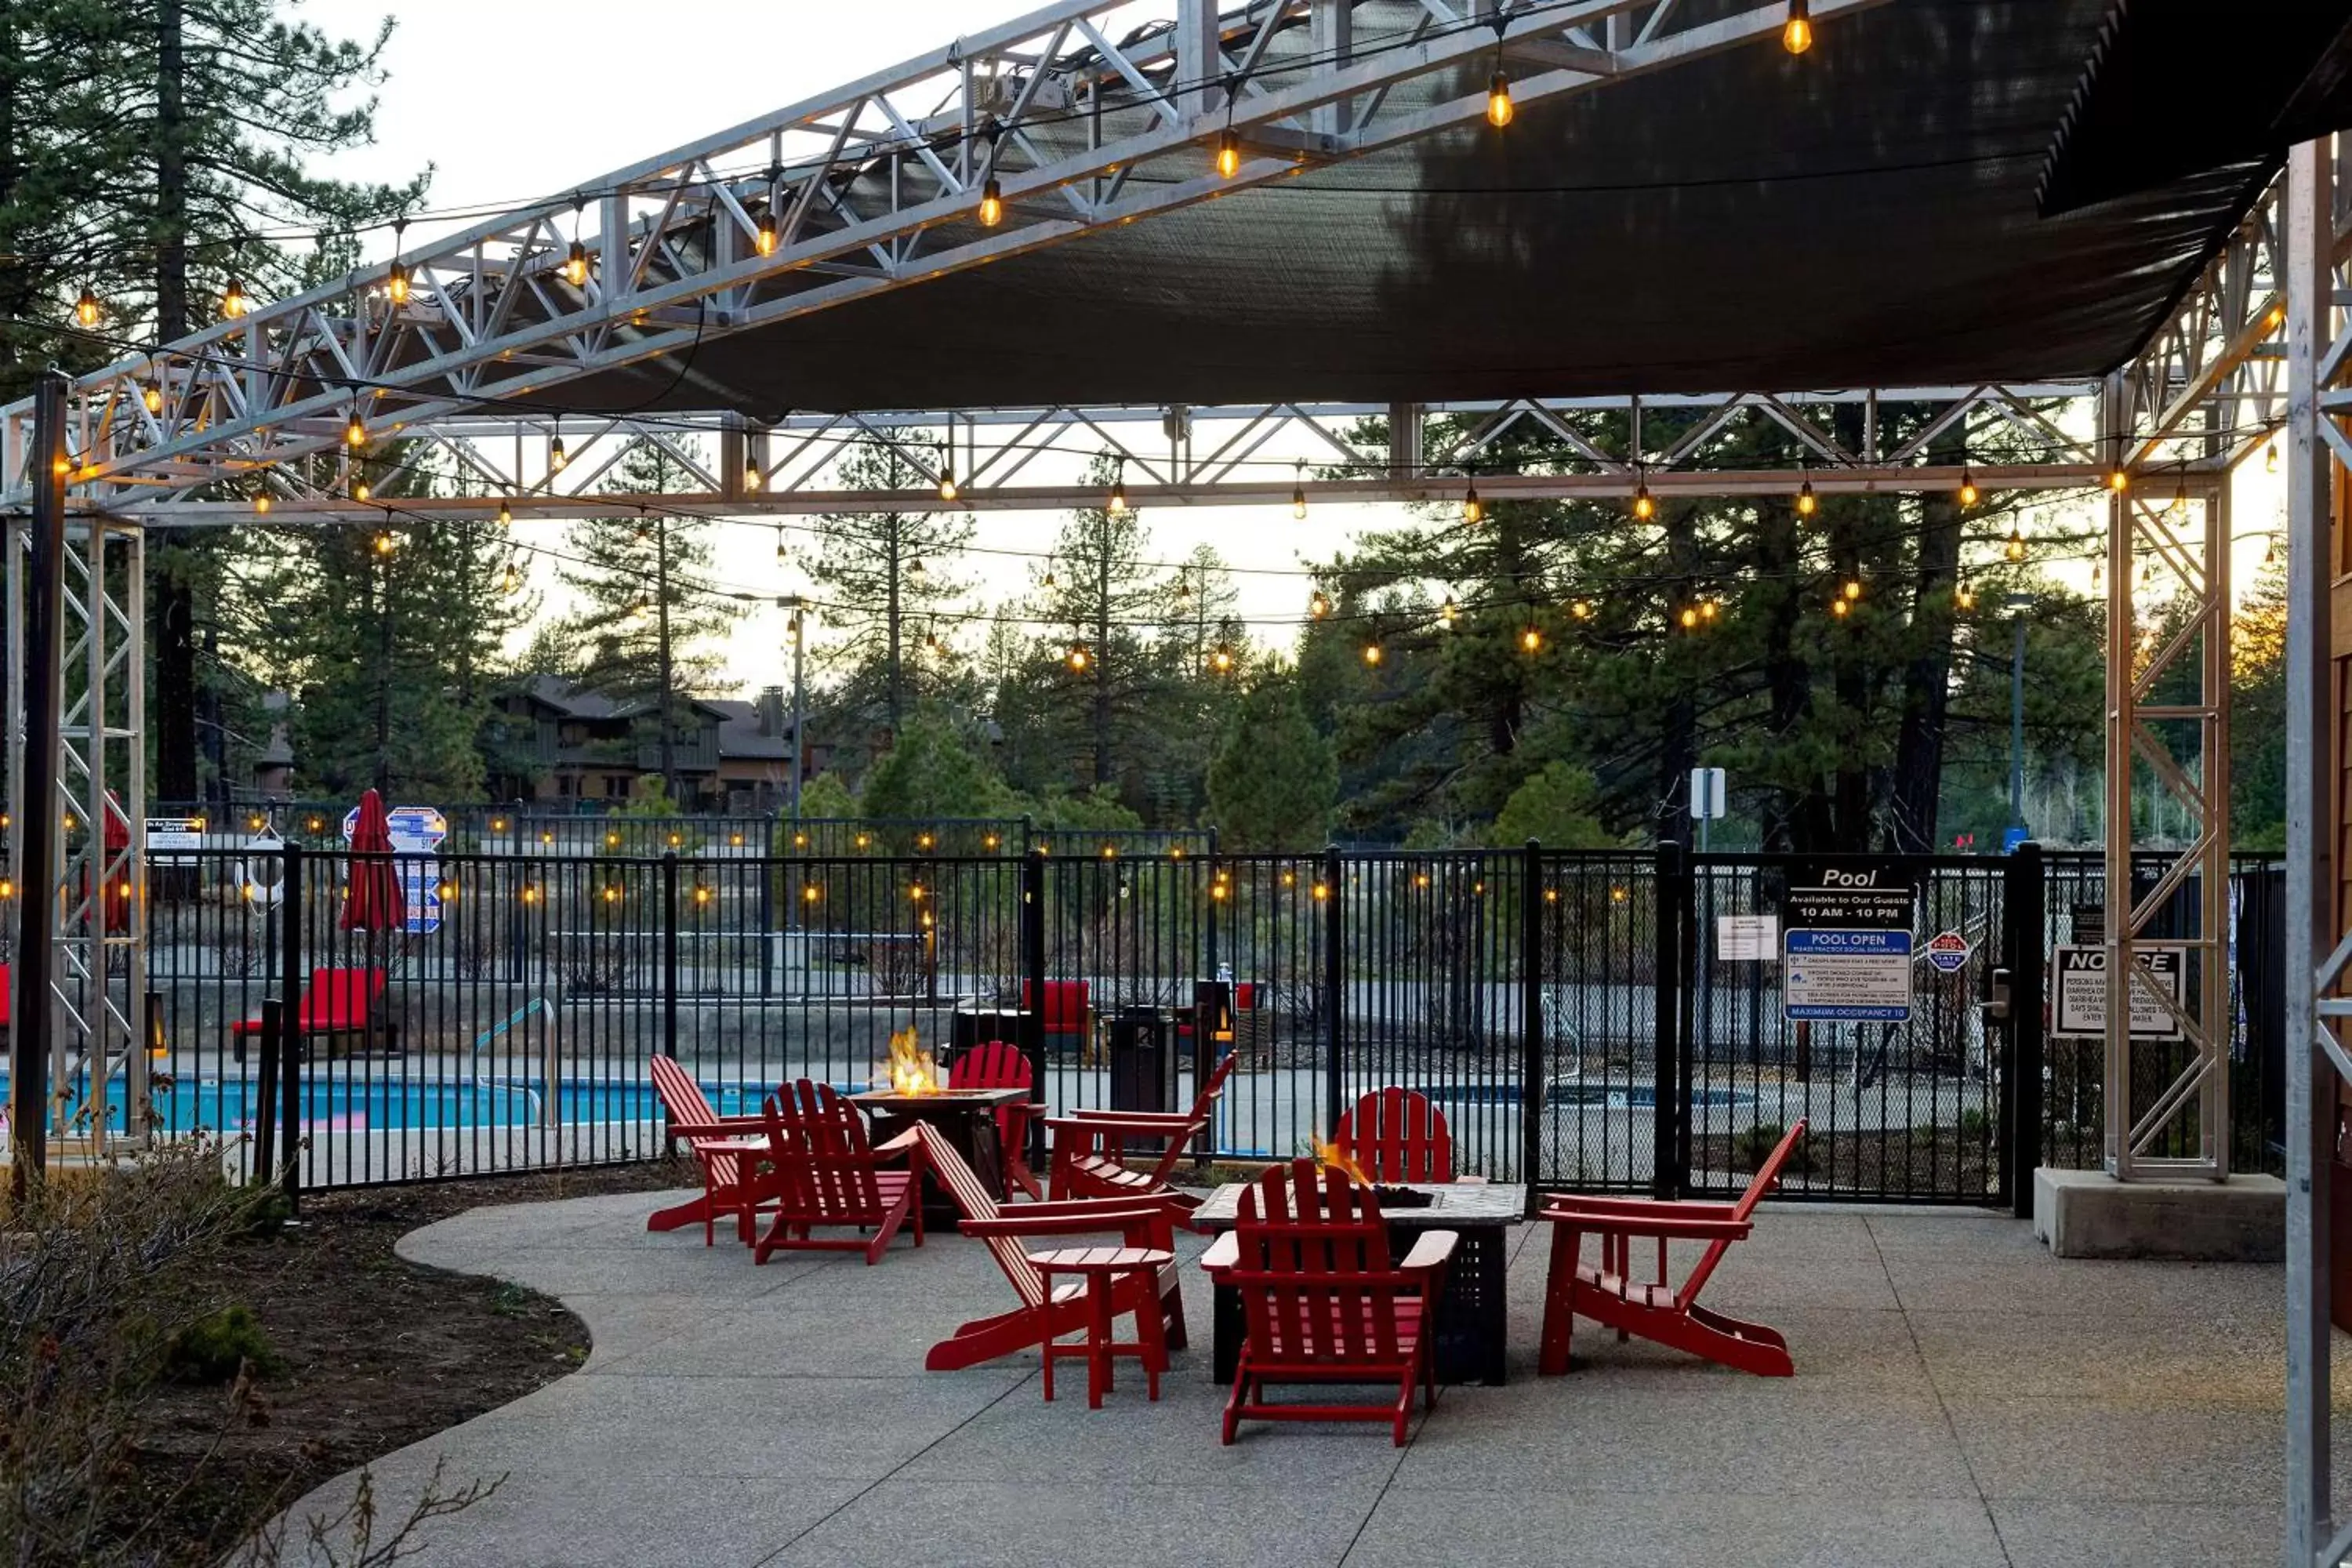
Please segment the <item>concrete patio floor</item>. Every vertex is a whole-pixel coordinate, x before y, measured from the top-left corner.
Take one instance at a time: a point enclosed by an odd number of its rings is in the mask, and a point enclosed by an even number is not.
[[[1213,1563],[1761,1565],[2252,1565],[2276,1563],[2282,1507],[2283,1279],[2277,1267],[2059,1261],[2039,1247],[2026,1223],[1977,1213],[1771,1207],[1707,1288],[1710,1304],[1781,1328],[1799,1368],[1793,1380],[1754,1380],[1579,1325],[1580,1368],[1565,1379],[1533,1375],[1546,1237],[1537,1226],[1514,1232],[1509,1385],[1449,1388],[1402,1451],[1376,1426],[1253,1426],[1229,1449],[1216,1440],[1223,1392],[1207,1378],[1209,1294],[1183,1243],[1192,1342],[1151,1405],[1130,1367],[1103,1410],[1090,1413],[1074,1364],[1052,1406],[1041,1401],[1034,1352],[958,1373],[926,1373],[923,1352],[959,1321],[1011,1307],[1011,1291],[978,1244],[937,1234],[918,1252],[903,1238],[882,1263],[785,1254],[758,1268],[740,1247],[642,1229],[659,1196],[630,1194],[476,1210],[413,1233],[400,1249],[417,1263],[514,1280],[559,1296],[585,1320],[595,1342],[583,1372],[375,1465],[382,1505],[398,1512],[442,1456],[451,1480],[506,1476],[495,1497],[426,1528],[425,1563],[470,1565]],[[297,1506],[296,1518],[334,1506],[348,1476]]]

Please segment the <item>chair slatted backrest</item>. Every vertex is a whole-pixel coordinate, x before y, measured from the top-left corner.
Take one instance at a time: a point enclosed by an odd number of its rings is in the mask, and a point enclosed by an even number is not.
[[[1031,1089],[1034,1080],[1032,1065],[1024,1051],[1013,1043],[999,1040],[983,1042],[958,1056],[948,1068],[947,1087],[971,1089]],[[1014,1141],[1014,1123],[1023,1112],[1004,1106],[994,1112],[1001,1145],[1010,1148]]]
[[[656,1053],[651,1059],[651,1076],[654,1087],[672,1122],[691,1125],[709,1125],[720,1120],[698,1084],[672,1057]]]
[[[1744,1193],[1733,1206],[1732,1218],[1743,1221],[1749,1219],[1758,1205],[1778,1184],[1785,1163],[1807,1131],[1807,1121],[1801,1117],[1790,1128],[1755,1173]],[[1685,1303],[1696,1296],[1730,1246],[1730,1240],[1719,1239],[1711,1243],[1679,1293]]]
[[[918,1122],[915,1129],[933,1176],[946,1187],[966,1219],[994,1220],[1003,1211],[1002,1206],[952,1142],[929,1122]],[[998,1236],[982,1238],[1018,1296],[1028,1306],[1041,1306],[1047,1296],[1045,1278],[1028,1259],[1023,1242],[1018,1237]]]
[[[1412,1278],[1392,1268],[1387,1229],[1372,1194],[1354,1188],[1338,1170],[1319,1172],[1312,1161],[1302,1159],[1271,1168],[1240,1197],[1236,1214],[1237,1265],[1228,1277],[1242,1299],[1254,1360],[1265,1364],[1337,1366],[1394,1364],[1402,1356],[1397,1308],[1399,1292],[1415,1287]]]
[[[1042,1005],[1033,995],[1031,982],[1024,979],[1021,986],[1022,1008],[1038,1010],[1041,1032],[1051,1036],[1084,1033],[1090,999],[1090,983],[1087,981],[1047,981],[1044,983]]]
[[[1204,1128],[1208,1125],[1216,1101],[1237,1061],[1237,1053],[1228,1052],[1217,1064],[1202,1088],[1190,1112],[1191,1119]],[[1192,1142],[1191,1137],[1171,1137],[1161,1152],[1152,1173],[1153,1182],[1161,1187],[1169,1184],[1175,1168]]]
[[[877,1165],[859,1113],[829,1085],[803,1078],[787,1084],[765,1101],[763,1115],[781,1184],[782,1205],[788,1212],[805,1215],[876,1215],[884,1209]]]
[[[1402,1088],[1389,1087],[1365,1094],[1349,1112],[1341,1116],[1333,1139],[1373,1180],[1395,1183],[1449,1183],[1454,1180],[1450,1131],[1443,1116],[1424,1095]]]

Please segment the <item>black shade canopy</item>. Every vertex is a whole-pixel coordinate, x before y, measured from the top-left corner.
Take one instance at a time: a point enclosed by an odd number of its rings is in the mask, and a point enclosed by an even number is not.
[[[1568,99],[1528,102],[1507,131],[1471,127],[1107,232],[700,344],[686,376],[667,359],[564,388],[567,409],[709,406],[716,396],[749,414],[1075,403],[1230,403],[1276,399],[1391,400],[1944,384],[2095,376],[2140,346],[2257,191],[2262,167],[2235,163],[2060,217],[2037,213],[2037,184],[2102,25],[2104,0],[1897,0],[1822,23],[1812,52],[1792,58],[1769,41]],[[1486,68],[1431,91],[1483,89]]]

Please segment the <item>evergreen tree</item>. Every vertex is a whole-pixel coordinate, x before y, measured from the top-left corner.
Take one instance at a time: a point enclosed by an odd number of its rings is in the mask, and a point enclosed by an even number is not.
[[[836,676],[838,705],[877,717],[886,733],[895,734],[910,704],[938,695],[947,640],[938,633],[938,616],[959,599],[967,587],[952,573],[953,558],[971,539],[975,528],[968,514],[891,511],[824,515],[815,520],[815,543],[800,552],[801,563],[818,590],[828,641],[812,650],[821,667]],[[919,450],[927,438],[911,435],[887,443],[868,439],[851,448],[840,464],[840,483],[848,489],[900,489],[924,477],[908,448]]]
[[[579,600],[561,636],[575,638],[581,650],[578,678],[583,686],[621,701],[638,703],[650,717],[664,788],[677,795],[676,751],[683,697],[716,671],[715,646],[740,609],[732,596],[710,585],[713,553],[708,521],[654,514],[591,520],[572,525],[567,542],[574,557],[558,574]],[[683,486],[688,473],[677,458],[657,447],[639,446],[620,461],[611,488],[626,493],[656,494]]]
[[[861,792],[862,814],[877,821],[918,822],[996,814],[1006,793],[1002,780],[943,711],[928,707],[912,715],[901,728],[893,744],[867,771]],[[909,846],[896,846],[903,853]]]
[[[1048,691],[1055,700],[1051,713],[1079,777],[1088,787],[1129,793],[1126,764],[1138,762],[1137,742],[1147,737],[1150,702],[1164,684],[1165,668],[1148,632],[1173,616],[1175,581],[1162,575],[1146,557],[1147,534],[1138,512],[1104,508],[1083,509],[1073,515],[1058,537],[1049,570],[1035,581],[1035,616],[1056,629],[1062,639]],[[1098,459],[1090,471],[1090,482],[1109,487],[1117,474],[1109,461]]]
[[[1286,673],[1268,671],[1234,702],[1207,773],[1207,790],[1222,847],[1236,851],[1313,849],[1328,835],[1339,781],[1330,744],[1312,723],[1301,700],[1297,681]]]

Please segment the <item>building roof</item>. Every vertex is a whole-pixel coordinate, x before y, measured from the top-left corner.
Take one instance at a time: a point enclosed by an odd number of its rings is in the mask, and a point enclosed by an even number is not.
[[[719,718],[718,744],[720,760],[785,762],[790,758],[792,746],[788,722],[778,726],[775,733],[762,733],[757,702],[730,699],[697,699],[697,704]]]

